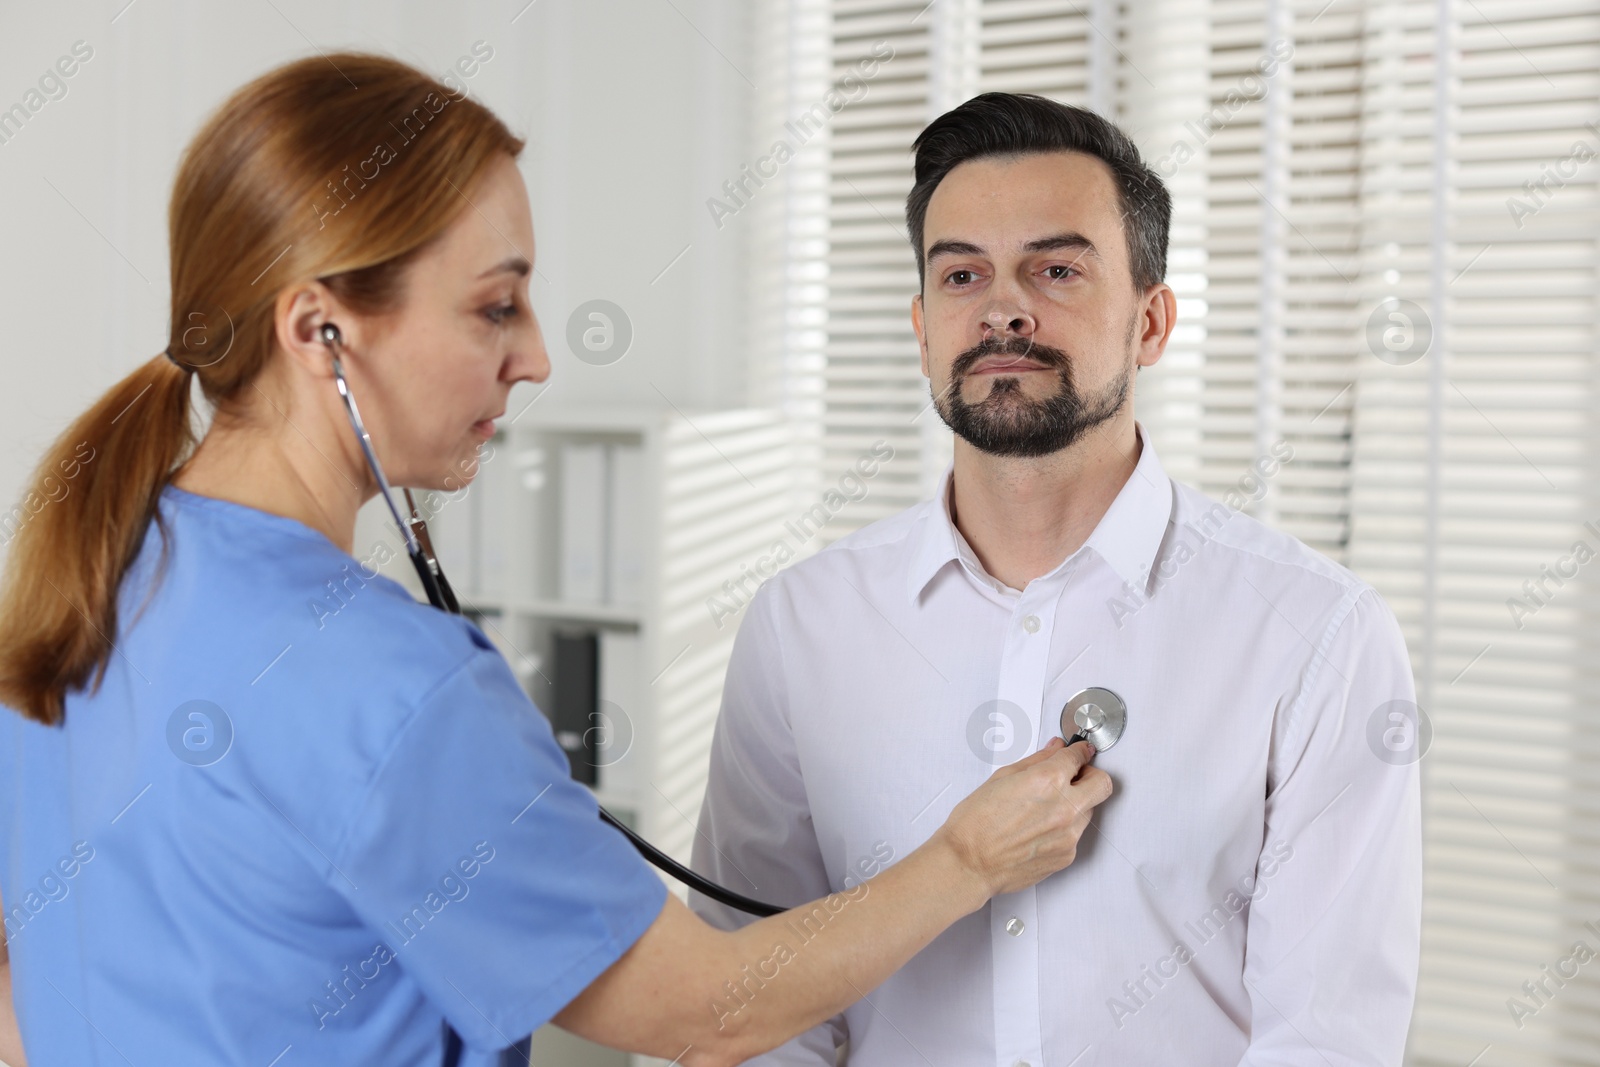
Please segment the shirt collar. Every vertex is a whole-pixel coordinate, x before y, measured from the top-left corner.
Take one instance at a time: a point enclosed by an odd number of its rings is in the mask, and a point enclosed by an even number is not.
[[[1130,585],[1142,590],[1166,532],[1173,506],[1171,484],[1142,425],[1134,423],[1142,449],[1135,468],[1083,546],[1092,549]],[[951,562],[967,557],[967,564],[982,572],[980,565],[950,518],[950,495],[954,472],[951,464],[941,479],[939,493],[914,531],[907,576],[907,598],[914,602],[938,572]]]

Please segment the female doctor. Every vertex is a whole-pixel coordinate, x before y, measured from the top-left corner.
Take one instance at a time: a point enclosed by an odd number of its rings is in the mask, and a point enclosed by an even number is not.
[[[475,1063],[549,1021],[592,1040],[693,1065],[731,1064],[774,1047],[864,996],[954,921],[1071,863],[1092,809],[1111,788],[1084,745],[1050,747],[994,774],[918,849],[865,884],[727,933],[688,912],[569,777],[563,752],[502,659],[472,623],[418,602],[353,559],[356,510],[377,492],[330,370],[338,356],[384,469],[395,485],[447,489],[467,482],[516,381],[544,381],[550,366],[528,296],[534,241],[515,137],[483,106],[390,59],[348,53],[291,63],[242,88],[203,128],[181,161],[170,206],[170,347],[119,382],[58,438],[41,465],[12,540],[0,617],[0,846],[0,889],[10,961],[0,966],[0,1059],[43,1067],[99,1063],[439,1065],[452,1027]],[[191,437],[190,389],[195,379],[215,413],[201,442]],[[822,914],[824,933],[802,944],[793,928]],[[780,973],[755,987],[750,968],[776,958]]]

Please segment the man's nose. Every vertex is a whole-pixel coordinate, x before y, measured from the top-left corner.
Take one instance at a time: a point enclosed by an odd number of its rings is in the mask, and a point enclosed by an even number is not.
[[[1016,306],[997,304],[985,310],[981,318],[981,330],[983,339],[988,340],[992,338],[1002,340],[1010,336],[1032,338],[1036,327],[1036,322],[1032,315]]]

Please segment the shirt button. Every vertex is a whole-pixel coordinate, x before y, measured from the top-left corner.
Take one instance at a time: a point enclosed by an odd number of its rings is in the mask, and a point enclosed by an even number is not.
[[[1014,916],[1009,918],[1005,926],[1006,931],[1013,936],[1020,936],[1024,930],[1024,923],[1018,918]]]
[[[1041,624],[1039,617],[1035,615],[1030,614],[1022,620],[1023,627],[1027,633],[1031,634],[1039,632]]]

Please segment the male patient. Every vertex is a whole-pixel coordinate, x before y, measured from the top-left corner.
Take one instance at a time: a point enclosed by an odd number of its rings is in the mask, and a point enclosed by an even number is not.
[[[956,435],[954,461],[937,497],[859,531],[765,582],[746,610],[728,674],[693,865],[742,893],[789,905],[850,888],[918,846],[993,769],[1038,749],[1057,733],[1062,705],[1084,687],[1108,687],[1127,703],[1126,733],[1094,760],[1116,783],[1067,870],[966,917],[852,1009],[753,1063],[829,1066],[846,1040],[852,1067],[1086,1067],[1400,1064],[1412,1009],[1419,950],[1421,864],[1417,713],[1406,649],[1391,610],[1365,582],[1296,541],[1170,480],[1133,411],[1133,376],[1159,359],[1175,325],[1176,299],[1164,281],[1171,199],[1125,134],[1093,113],[1029,96],[985,93],[937,119],[919,135],[907,218],[922,285],[910,312],[936,409]],[[727,1019],[782,994],[783,962],[829,931],[821,908],[772,956],[733,976],[708,1009]],[[1245,481],[1293,456],[1281,442],[1239,472]],[[698,911],[724,926],[749,919],[697,896]]]

